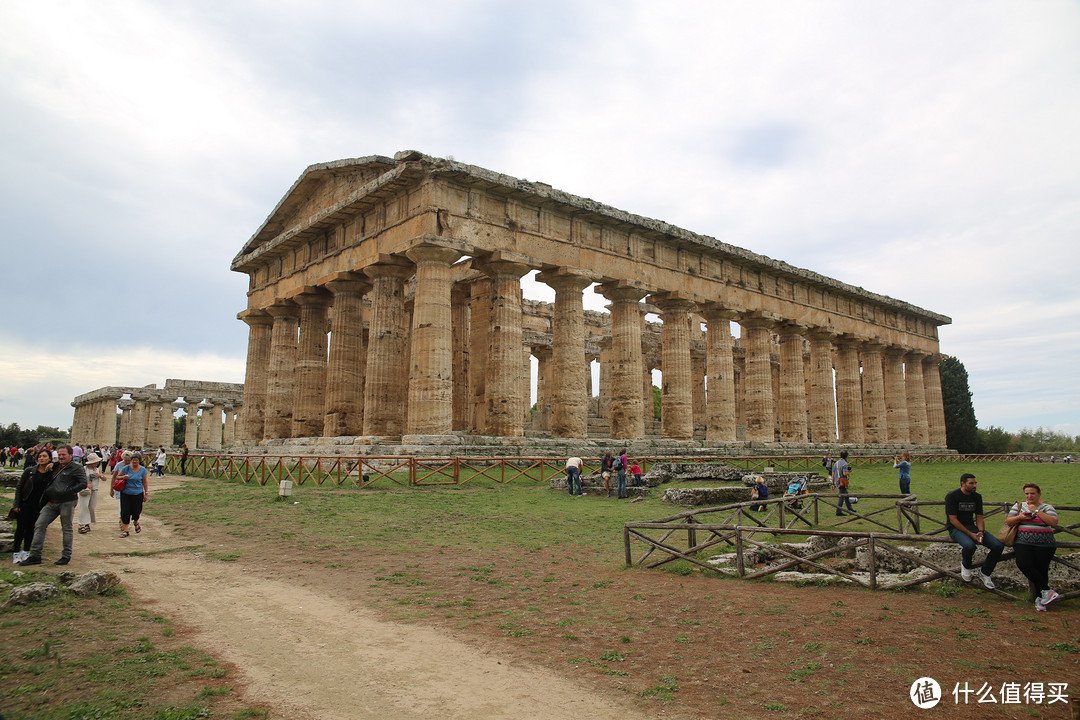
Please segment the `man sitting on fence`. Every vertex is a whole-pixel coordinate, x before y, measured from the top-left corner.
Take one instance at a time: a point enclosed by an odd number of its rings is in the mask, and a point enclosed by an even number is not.
[[[951,538],[962,546],[961,576],[965,582],[970,582],[974,576],[971,567],[977,545],[981,544],[990,550],[980,572],[980,579],[986,588],[995,589],[991,576],[996,565],[1004,550],[1004,545],[993,533],[985,533],[982,496],[976,491],[977,481],[973,474],[963,473],[960,480],[960,488],[949,492],[945,498],[945,510],[948,520],[947,524]]]

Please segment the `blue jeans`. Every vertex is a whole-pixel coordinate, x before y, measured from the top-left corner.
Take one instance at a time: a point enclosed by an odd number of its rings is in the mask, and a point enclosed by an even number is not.
[[[30,550],[30,557],[41,559],[47,527],[59,516],[61,520],[63,542],[61,558],[70,559],[72,554],[73,540],[73,516],[78,500],[57,504],[49,502],[42,507],[34,528],[34,535]]]
[[[617,471],[617,498],[623,498],[627,497],[626,486],[626,472],[624,468]]]
[[[910,494],[910,484],[911,480],[909,476],[908,478],[900,478],[899,481],[900,490],[901,494],[906,495]]]
[[[989,553],[980,571],[987,576],[991,575],[1004,550],[1004,546],[993,533],[984,531],[982,545],[988,548]],[[952,526],[949,530],[950,537],[962,547],[962,564],[964,568],[971,569],[972,560],[978,544],[972,537]],[[978,528],[973,525],[966,525],[967,529],[973,533],[978,533]]]
[[[577,467],[566,467],[568,489],[570,495],[582,495],[580,471]],[[575,483],[576,485],[576,494],[575,491]]]

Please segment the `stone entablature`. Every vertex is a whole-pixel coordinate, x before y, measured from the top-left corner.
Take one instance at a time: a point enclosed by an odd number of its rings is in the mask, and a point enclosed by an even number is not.
[[[244,384],[168,379],[162,389],[153,384],[140,387],[120,386],[106,386],[77,396],[71,404],[75,409],[71,433],[73,440],[90,444],[153,447],[158,446],[173,447],[173,417],[176,409],[187,409],[187,442],[190,448],[220,449],[234,441],[236,415],[243,404]],[[203,410],[207,430],[200,439],[197,433],[199,408]],[[211,417],[216,417],[218,426],[223,428],[222,434],[210,433]],[[117,429],[117,414],[121,416]]]
[[[650,370],[664,369],[662,436],[683,442],[701,434],[711,441],[945,444],[937,364],[937,326],[951,322],[947,317],[672,226],[533,183],[407,150],[391,158],[377,156],[310,166],[234,260],[231,269],[249,274],[248,308],[238,316],[250,325],[246,408],[239,433],[243,442],[313,436],[395,437],[460,433],[521,437],[528,400],[530,355],[539,359],[538,429],[559,437],[584,437],[590,415],[604,419],[612,438],[634,439],[653,432]],[[521,299],[520,278],[531,270],[557,293],[554,305]],[[610,313],[584,312],[581,294],[591,286],[608,300]],[[600,399],[591,403],[589,361],[600,362]],[[742,325],[742,337],[735,343],[727,326],[732,320]],[[645,322],[648,313],[657,313],[664,322]]]

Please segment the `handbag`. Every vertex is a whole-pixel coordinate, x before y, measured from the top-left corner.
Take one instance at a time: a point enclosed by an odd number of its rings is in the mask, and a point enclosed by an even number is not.
[[[1003,524],[1002,528],[997,532],[996,536],[999,541],[1007,547],[1013,547],[1017,535],[1019,523],[1015,525],[1011,526]],[[1017,503],[1017,508],[1020,506]]]
[[[11,507],[6,516],[6,520],[13,521],[18,518],[18,512],[15,507]]]
[[[113,491],[117,492],[121,492],[125,489],[126,485],[126,478],[119,478],[112,483],[112,487]]]

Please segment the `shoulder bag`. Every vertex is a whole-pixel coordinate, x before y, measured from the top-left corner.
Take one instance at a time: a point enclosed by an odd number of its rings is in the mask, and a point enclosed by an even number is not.
[[[996,536],[999,541],[1008,548],[1013,546],[1017,535],[1019,523],[1011,526],[1003,524],[1002,528],[997,532]],[[1019,503],[1015,506],[1019,512]]]

